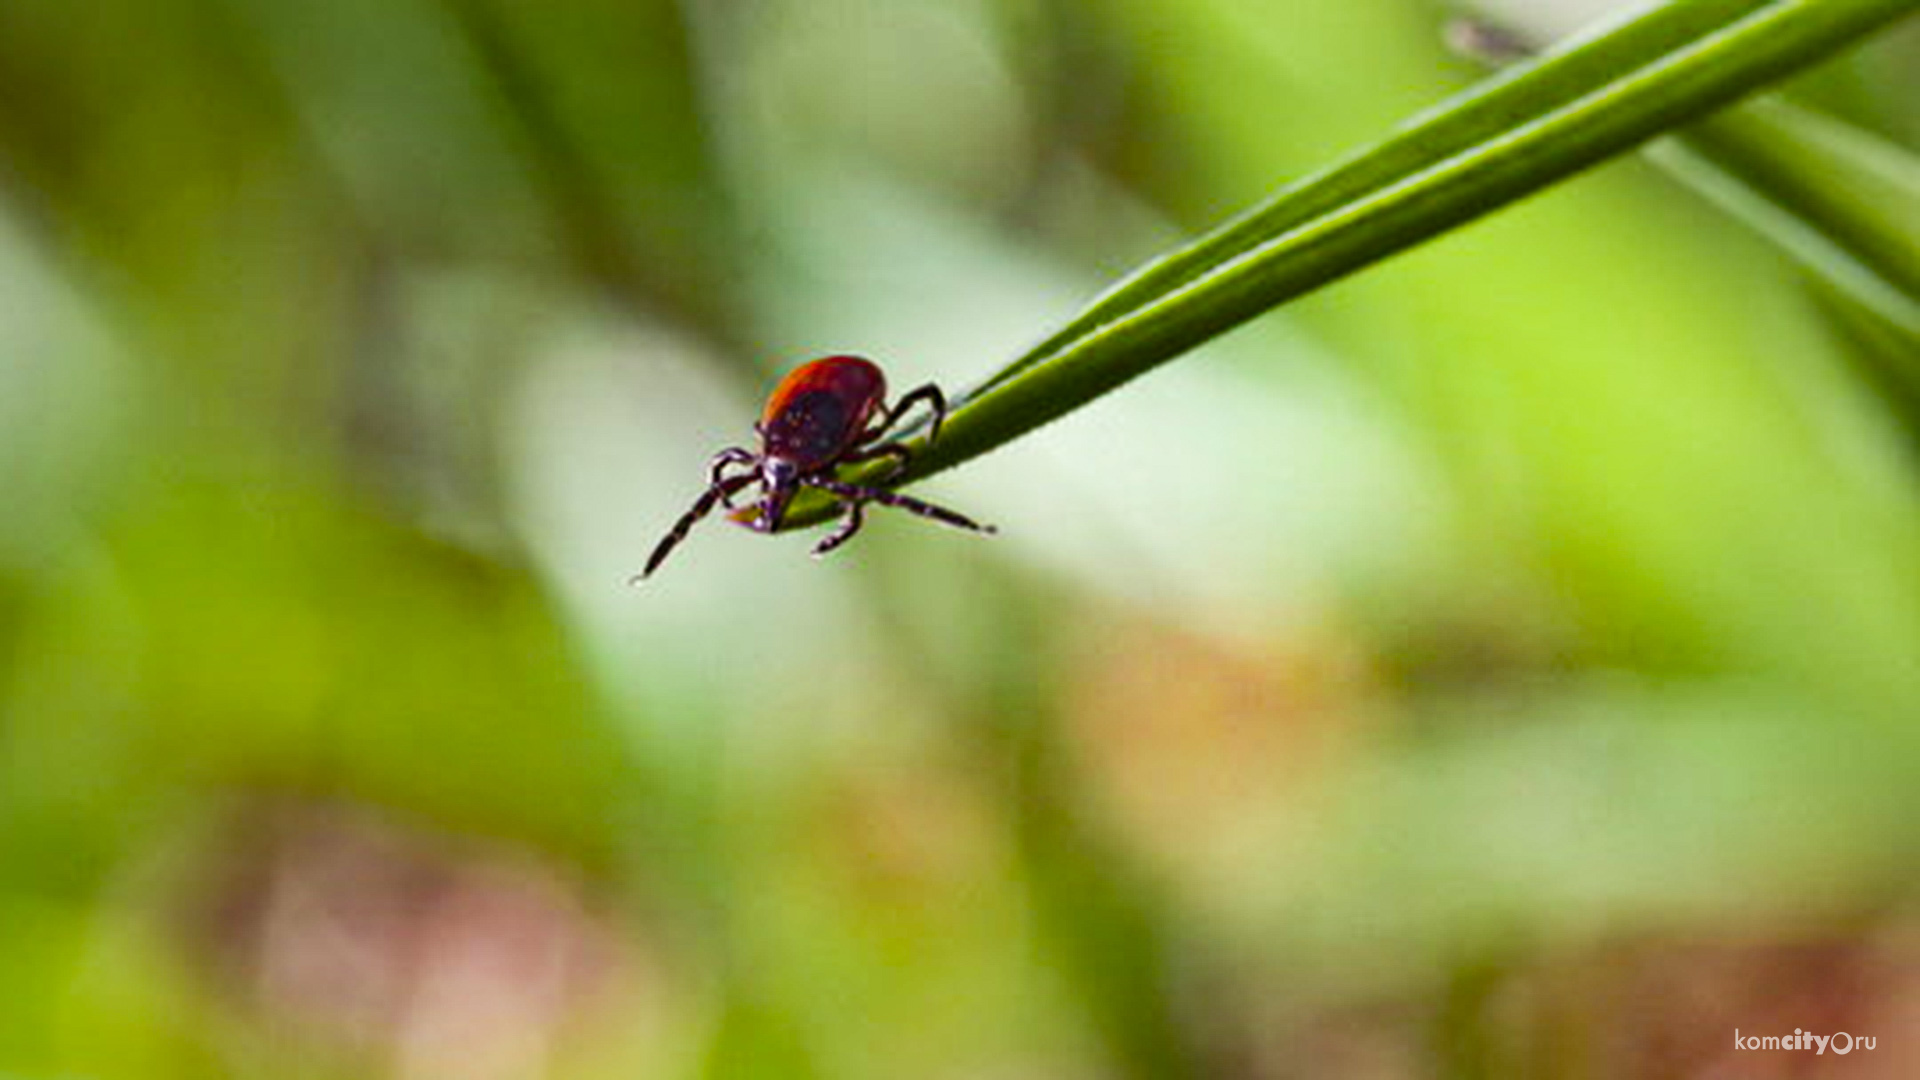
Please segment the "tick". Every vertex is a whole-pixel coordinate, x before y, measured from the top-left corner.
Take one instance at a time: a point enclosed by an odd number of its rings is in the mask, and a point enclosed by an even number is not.
[[[997,531],[949,509],[881,488],[844,483],[835,477],[841,466],[887,457],[895,463],[887,478],[899,475],[912,456],[903,443],[882,441],[914,405],[924,402],[932,408],[928,440],[936,439],[948,408],[940,390],[931,383],[918,387],[887,407],[885,376],[876,364],[854,355],[835,355],[807,362],[790,373],[774,388],[754,429],[759,440],[758,450],[736,445],[722,450],[710,460],[707,488],[655,547],[635,582],[651,575],[696,524],[720,505],[734,508],[733,496],[757,482],[761,490],[755,506],[735,518],[758,532],[776,531],[792,499],[803,486],[817,488],[836,498],[844,510],[837,528],[812,548],[813,557],[823,557],[853,537],[861,528],[868,503],[897,508],[954,527],[985,534]]]

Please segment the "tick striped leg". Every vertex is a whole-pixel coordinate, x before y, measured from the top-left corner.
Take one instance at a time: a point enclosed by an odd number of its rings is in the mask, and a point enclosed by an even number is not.
[[[902,509],[921,517],[928,518],[953,527],[986,534],[997,533],[995,526],[978,523],[952,510],[880,488],[851,485],[822,476],[804,478],[801,482],[821,489],[853,503],[873,502],[884,506]]]
[[[847,502],[846,512],[838,528],[818,543],[811,551],[812,558],[821,558],[836,549],[857,534],[864,522],[864,505],[859,502]]]
[[[756,476],[737,476],[723,479],[709,485],[652,551],[642,571],[629,579],[629,584],[637,584],[652,574],[666,558],[684,539],[693,526],[713,511],[716,505],[726,501],[736,492],[754,482]]]

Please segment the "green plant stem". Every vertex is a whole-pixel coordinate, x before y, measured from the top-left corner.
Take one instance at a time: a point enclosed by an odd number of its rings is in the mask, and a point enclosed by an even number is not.
[[[1307,179],[1264,205],[1160,260],[1093,303],[1090,308],[959,402],[936,445],[914,442],[915,460],[901,480],[919,479],[973,458],[1069,413],[1187,350],[1285,302],[1548,186],[1832,54],[1919,8],[1920,0],[1700,0],[1663,6],[1581,45],[1504,71],[1340,166]],[[833,511],[828,499],[795,503],[784,528],[817,523]]]
[[[1920,159],[1859,129],[1780,100],[1762,99],[1694,126],[1675,140],[1648,147],[1652,159],[1771,239],[1847,296],[1906,334],[1920,338]]]

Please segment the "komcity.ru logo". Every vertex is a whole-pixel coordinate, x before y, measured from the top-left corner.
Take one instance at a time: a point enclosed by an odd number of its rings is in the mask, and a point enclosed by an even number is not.
[[[1736,1027],[1733,1047],[1744,1050],[1813,1050],[1818,1054],[1824,1054],[1829,1048],[1838,1055],[1846,1055],[1856,1048],[1871,1050],[1876,1048],[1877,1037],[1869,1036],[1855,1037],[1844,1031],[1830,1035],[1815,1035],[1797,1028],[1792,1035],[1742,1036]]]

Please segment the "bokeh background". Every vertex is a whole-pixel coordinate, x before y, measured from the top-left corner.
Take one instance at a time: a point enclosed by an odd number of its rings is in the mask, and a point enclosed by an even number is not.
[[[1912,396],[1882,376],[1888,349],[1768,245],[1641,160],[1617,162],[1262,320],[920,491],[1003,528],[989,541],[884,513],[832,560],[713,521],[641,590],[624,584],[786,367],[827,351],[879,357],[899,387],[979,381],[1126,269],[1479,77],[1441,44],[1446,10],[1417,0],[564,0],[4,0],[0,22],[0,1074],[10,1080],[103,1077],[1387,1077],[1437,1075],[1916,1075],[1920,1025],[1920,497]],[[1795,96],[1911,148],[1920,143],[1920,36],[1911,25],[1794,84]],[[1733,1030],[1878,1035],[1850,1058],[1728,1050]],[[1509,1],[1497,13],[1551,34],[1603,7]]]

